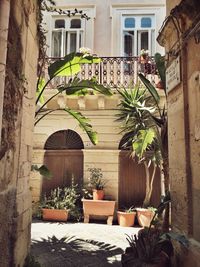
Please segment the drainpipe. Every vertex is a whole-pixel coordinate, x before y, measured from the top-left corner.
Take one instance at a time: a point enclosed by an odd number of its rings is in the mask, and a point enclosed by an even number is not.
[[[5,85],[6,65],[7,51],[7,47],[8,29],[9,25],[10,5],[10,0],[1,0],[0,3],[0,148],[1,146],[1,136],[2,126],[3,106],[4,95]]]
[[[186,162],[185,161],[186,173],[187,195],[188,200],[187,207],[187,216],[188,216],[187,220],[188,228],[188,235],[192,235],[193,229],[193,210],[192,189],[192,178],[191,161],[190,140],[190,126],[189,109],[189,105],[188,74],[188,47],[187,42],[182,45],[183,46],[181,50],[182,66],[182,79],[183,93],[184,115],[184,121],[185,143],[185,152],[186,158],[185,156]],[[182,29],[184,29],[185,22],[182,17],[181,22],[182,20]]]

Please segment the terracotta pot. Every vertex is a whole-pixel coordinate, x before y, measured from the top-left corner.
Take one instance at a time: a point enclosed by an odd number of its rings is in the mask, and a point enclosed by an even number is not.
[[[117,213],[118,223],[121,226],[126,227],[130,227],[134,225],[135,220],[136,212],[131,212],[127,213],[127,212],[118,211]]]
[[[83,208],[84,214],[89,215],[101,215],[110,216],[114,214],[115,202],[116,201],[101,200],[103,201],[87,199],[82,199],[83,204]]]
[[[148,62],[148,56],[144,55],[142,56],[140,56],[140,63],[144,64]]]
[[[156,88],[160,89],[164,89],[164,86],[162,81],[160,81],[156,84]]]
[[[42,208],[42,214],[43,220],[56,221],[67,221],[68,217],[68,215],[69,211],[67,210],[52,209],[48,209],[44,208],[43,210]]]
[[[153,218],[155,212],[151,210],[142,208],[141,209],[137,209],[137,217],[139,225],[143,227],[149,227],[151,222],[151,221]]]
[[[99,190],[93,189],[93,200],[103,200],[104,196],[104,191],[103,190]]]

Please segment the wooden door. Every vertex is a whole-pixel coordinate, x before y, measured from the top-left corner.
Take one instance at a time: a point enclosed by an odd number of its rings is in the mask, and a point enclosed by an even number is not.
[[[49,194],[50,190],[56,187],[61,186],[59,187],[66,186],[70,186],[71,184],[72,177],[74,177],[74,181],[75,183],[80,185],[83,181],[83,152],[80,150],[49,150],[45,152],[44,163],[51,172],[52,172],[53,176],[50,180],[43,178],[42,191],[43,195],[46,191],[47,196]]]
[[[44,147],[46,150],[44,158],[44,163],[54,176],[49,180],[43,177],[42,192],[43,193],[49,194],[51,190],[57,187],[70,186],[72,181],[73,176],[75,184],[81,185],[83,181],[83,154],[82,150],[84,147],[81,137],[74,131],[69,129],[65,130],[58,131],[52,134],[47,140]]]
[[[119,208],[126,208],[132,206],[142,206],[143,201],[145,196],[145,170],[143,164],[139,164],[130,156],[130,152],[126,151],[121,151],[119,157]],[[153,186],[153,191],[151,201],[151,205],[155,207],[159,204],[160,200],[161,186],[160,178],[160,174],[159,169],[156,173],[156,175]]]

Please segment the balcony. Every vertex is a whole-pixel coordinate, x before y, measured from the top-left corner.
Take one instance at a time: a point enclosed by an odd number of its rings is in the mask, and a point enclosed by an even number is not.
[[[82,69],[78,76],[81,79],[90,79],[93,77],[95,77],[99,83],[103,84],[103,85],[114,89],[115,88],[125,87],[126,88],[132,86],[138,82],[138,73],[140,72],[144,74],[151,82],[155,84],[158,79],[154,58],[149,56],[147,63],[141,63],[138,57],[101,57],[102,61],[98,64],[86,64],[82,65]],[[48,89],[54,89],[59,85],[68,83],[70,77],[55,77],[49,84]],[[58,58],[47,58],[46,61],[45,74],[47,77],[47,68],[49,64],[54,62]]]

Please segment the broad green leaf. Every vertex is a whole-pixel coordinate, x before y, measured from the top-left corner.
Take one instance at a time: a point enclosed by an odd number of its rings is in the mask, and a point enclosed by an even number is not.
[[[65,91],[67,95],[77,94],[78,92],[83,91],[83,94],[85,94],[88,92],[84,89],[92,89],[98,92],[108,96],[112,95],[110,88],[104,87],[103,85],[99,84],[98,83],[95,79],[87,80],[80,80],[80,79],[76,77],[71,83],[66,86],[68,87],[61,87],[60,86],[59,91]]]
[[[38,98],[40,99],[38,99],[41,104],[44,104],[45,100],[44,102],[44,98],[42,94],[41,95],[40,94],[41,93],[45,85],[45,79],[44,78],[40,78],[40,80],[39,80],[37,89],[36,93],[36,97],[37,99],[39,95],[41,96]]]
[[[152,128],[148,128],[150,129],[141,130],[139,131],[137,136],[133,142],[132,146],[136,154],[140,159],[142,158],[144,153],[147,149],[152,143],[155,137],[156,137],[155,132]]]
[[[51,179],[52,178],[52,174],[48,168],[44,165],[43,165],[39,167],[36,165],[32,165],[31,167],[31,171],[38,171],[40,174],[41,175],[48,179]]]
[[[64,110],[73,117],[79,122],[79,126],[86,132],[91,142],[95,145],[98,143],[97,132],[96,132],[92,130],[92,125],[88,123],[89,121],[89,119],[83,116],[81,113],[68,108],[65,108]]]
[[[150,82],[143,74],[139,73],[138,75],[140,79],[145,86],[153,97],[155,101],[157,104],[158,105],[160,98],[155,88]]]
[[[159,75],[164,86],[165,94],[166,92],[166,72],[165,61],[165,57],[158,53],[157,52],[154,56],[155,62],[156,62],[156,66],[158,70]]]
[[[166,239],[172,239],[179,242],[179,243],[185,247],[188,247],[189,246],[189,242],[187,238],[183,235],[173,232],[168,232],[170,233],[166,233],[161,236],[161,238],[165,240]]]
[[[48,71],[50,79],[51,79],[56,76],[71,76],[76,74],[80,72],[81,70],[81,64],[87,64],[98,63],[101,61],[100,58],[95,57],[91,56],[85,56],[84,54],[80,53],[72,53],[68,55],[67,55],[62,59],[56,61],[52,64],[49,66]]]

